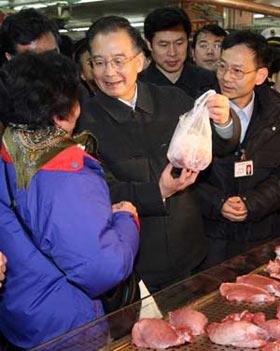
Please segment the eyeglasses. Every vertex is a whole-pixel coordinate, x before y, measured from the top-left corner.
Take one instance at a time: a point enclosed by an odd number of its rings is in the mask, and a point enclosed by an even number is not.
[[[116,69],[117,70],[122,70],[125,66],[127,63],[131,62],[134,58],[140,54],[140,52],[137,52],[136,54],[130,57],[119,56],[115,57],[114,57],[110,60],[106,60],[99,58],[93,58],[91,62],[92,62],[92,66],[93,70],[100,72],[105,70],[108,64],[111,64],[112,68]]]
[[[203,43],[198,43],[197,45],[199,49],[204,50],[209,50],[207,49],[211,48],[215,51],[220,51],[221,49],[221,44],[220,42],[211,44],[202,42]]]
[[[224,75],[228,70],[230,73],[234,78],[234,79],[239,80],[243,79],[245,75],[249,74],[250,73],[255,72],[260,68],[253,69],[255,70],[246,71],[246,72],[236,67],[230,67],[227,63],[222,61],[218,61],[216,65],[217,67],[217,74],[222,75]]]

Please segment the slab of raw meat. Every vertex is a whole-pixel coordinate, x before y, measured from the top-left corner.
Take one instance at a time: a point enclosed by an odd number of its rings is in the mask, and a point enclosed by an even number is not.
[[[263,351],[280,351],[280,340],[276,340],[278,341],[268,343],[268,344],[261,349]]]
[[[267,332],[272,339],[280,339],[280,320],[278,319],[271,319],[273,320],[268,320],[263,322],[257,323],[260,327],[267,331]]]
[[[187,341],[191,341],[191,336],[186,333],[178,331],[178,332],[166,321],[161,319],[149,318],[145,318],[140,320],[133,326],[132,333],[132,343],[139,347],[153,348],[164,349],[173,346],[182,345]]]
[[[255,324],[258,324],[266,321],[266,318],[264,313],[262,312],[253,313],[247,310],[242,311],[244,312],[234,313],[229,315],[225,317],[222,321],[222,322],[231,321],[246,321],[251,322]]]
[[[241,283],[222,283],[219,290],[220,290],[221,295],[225,297],[228,301],[245,302],[251,303],[274,302],[275,300],[274,296],[270,295],[267,291],[261,288],[256,287],[249,284]]]
[[[264,289],[278,297],[280,296],[280,282],[277,281],[271,278],[266,277],[258,274],[249,274],[238,277],[237,276],[236,282],[239,283],[244,283],[248,284]]]
[[[171,325],[173,326],[177,329],[181,329],[185,328],[190,329],[193,335],[200,335],[205,333],[205,326],[207,325],[208,321],[207,317],[202,313],[187,307],[184,307],[171,312],[169,312],[169,320]]]
[[[247,310],[243,310],[245,311],[238,313],[234,313],[230,315],[229,315],[222,320],[222,322],[229,321],[247,321],[257,325],[263,329],[267,331],[269,337],[273,339],[280,339],[280,320],[278,319],[266,320],[265,314],[262,312],[253,313]]]
[[[220,323],[211,323],[207,328],[208,335],[211,341],[216,344],[228,346],[242,347],[253,348],[261,347],[266,345],[268,337],[266,331],[254,324],[247,321],[227,321]]]

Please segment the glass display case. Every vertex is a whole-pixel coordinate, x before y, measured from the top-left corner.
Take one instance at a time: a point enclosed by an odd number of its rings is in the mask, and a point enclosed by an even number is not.
[[[264,305],[254,305],[229,303],[221,298],[217,290],[222,282],[226,282],[234,281],[236,277],[253,271],[262,271],[264,264],[268,263],[269,259],[274,258],[274,247],[280,244],[280,238],[269,243],[253,249],[246,253],[226,261],[219,265],[199,273],[185,280],[171,286],[151,296],[145,298],[127,307],[110,314],[98,320],[94,321],[32,349],[32,351],[79,351],[110,350],[133,350],[137,348],[132,345],[130,336],[132,327],[138,319],[147,317],[166,318],[168,312],[187,305],[203,312],[208,318],[210,322],[215,321],[219,321],[228,314],[233,312],[237,312],[247,309],[254,311],[265,311],[267,318],[272,318],[275,313],[278,302]],[[195,342],[172,349],[198,350],[196,351],[211,350],[241,350],[241,349],[215,345],[210,342],[206,336],[202,336],[195,339]]]

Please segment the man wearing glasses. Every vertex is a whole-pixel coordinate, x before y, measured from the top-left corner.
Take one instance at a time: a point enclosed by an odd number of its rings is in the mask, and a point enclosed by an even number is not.
[[[192,56],[193,60],[197,66],[213,71],[217,70],[216,69],[216,64],[220,58],[221,50],[221,45],[223,40],[227,35],[226,31],[218,25],[210,24],[204,26],[195,33],[193,38],[192,45]]]
[[[143,47],[141,36],[124,17],[108,16],[100,19],[93,24],[88,33],[92,59],[94,79],[99,89],[83,108],[84,114],[80,122],[80,129],[90,129],[98,140],[99,156],[110,186],[112,202],[119,198],[132,201],[137,207],[141,222],[140,241],[140,250],[137,261],[138,271],[151,293],[157,291],[188,276],[203,259],[206,253],[205,239],[203,231],[200,210],[193,198],[192,191],[188,187],[195,182],[198,173],[185,169],[179,174],[173,176],[173,166],[167,163],[166,154],[171,137],[181,114],[191,109],[194,101],[181,90],[174,87],[162,87],[137,81],[137,74],[142,70],[144,62]],[[217,94],[207,103],[212,121],[222,127],[231,123],[229,116],[229,103],[226,97]],[[213,144],[216,151],[224,152],[227,148],[234,149],[233,138],[225,141],[217,136],[215,127],[213,127]]]
[[[209,243],[209,252],[205,265],[213,265],[269,240],[279,235],[280,182],[280,95],[264,83],[267,77],[270,58],[270,52],[265,40],[261,35],[248,31],[238,31],[225,38],[222,47],[221,58],[217,66],[217,74],[222,94],[229,98],[231,107],[237,114],[241,123],[241,133],[239,147],[233,154],[222,159],[215,159],[211,169],[205,174],[199,188]]]

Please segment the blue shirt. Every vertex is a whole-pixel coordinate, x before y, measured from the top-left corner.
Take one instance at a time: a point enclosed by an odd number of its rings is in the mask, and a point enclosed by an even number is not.
[[[230,101],[230,105],[233,110],[235,111],[239,118],[241,125],[240,144],[243,141],[247,130],[253,113],[254,105],[255,94],[254,92],[251,100],[248,104],[247,106],[242,109],[237,106],[233,101]]]

